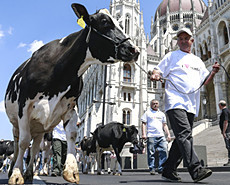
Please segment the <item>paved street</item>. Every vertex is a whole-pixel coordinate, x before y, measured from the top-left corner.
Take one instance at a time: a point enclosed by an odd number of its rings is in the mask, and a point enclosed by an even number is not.
[[[123,172],[123,176],[115,176],[106,174],[101,176],[95,175],[88,175],[80,174],[80,184],[83,185],[119,185],[123,184],[136,185],[150,185],[154,184],[159,185],[171,185],[176,183],[174,183],[166,182],[161,179],[161,175],[149,175],[149,173],[145,172]],[[179,172],[179,176],[180,175],[182,179],[182,183],[180,183],[180,185],[189,184],[199,184],[220,185],[229,185],[230,183],[230,172],[214,172],[210,177],[205,180],[204,180],[199,183],[193,183],[193,182],[187,172]],[[67,182],[61,177],[46,177],[40,176],[34,178],[33,184],[72,184]],[[6,174],[0,173],[0,184],[7,184],[7,176]]]

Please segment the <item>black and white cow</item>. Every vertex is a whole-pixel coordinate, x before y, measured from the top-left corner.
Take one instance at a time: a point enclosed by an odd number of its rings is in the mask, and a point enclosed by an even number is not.
[[[14,152],[14,141],[8,140],[0,140],[0,156],[2,161],[0,163],[1,163],[0,166],[0,172],[4,170],[3,169],[7,164],[7,160],[8,162],[10,158],[11,160],[11,156]]]
[[[14,141],[8,140],[0,140],[0,156],[4,156],[4,158],[8,156],[9,156],[14,153]]]
[[[33,53],[32,57],[26,61],[16,70],[11,79],[8,86],[5,97],[5,108],[10,121],[13,125],[13,133],[15,141],[15,150],[14,157],[9,174],[9,184],[23,184],[25,180],[33,181],[33,162],[35,154],[38,152],[40,143],[45,132],[50,132],[62,119],[66,131],[68,148],[63,177],[66,181],[79,183],[79,174],[75,154],[75,141],[77,133],[76,123],[78,118],[75,108],[83,86],[82,75],[87,68],[92,64],[109,64],[114,63],[120,60],[127,62],[137,61],[139,53],[138,48],[132,43],[119,26],[118,22],[112,18],[107,9],[100,9],[96,14],[89,15],[85,7],[79,4],[72,4],[73,9],[78,18],[83,17],[87,27],[62,39],[53,41],[45,45]],[[33,140],[30,163],[24,175],[22,177],[22,162],[24,152],[29,146],[31,140]]]
[[[134,125],[130,126],[126,126],[121,123],[117,122],[111,122],[103,126],[99,126],[93,133],[93,142],[92,146],[94,147],[95,146],[96,148],[97,156],[98,172],[97,172],[100,176],[101,172],[101,156],[104,150],[105,151],[109,151],[113,150],[115,152],[118,163],[118,174],[121,175],[122,173],[120,152],[121,152],[125,143],[130,142],[134,144],[134,145],[138,144],[138,131]],[[117,173],[116,172],[116,164],[113,170],[113,174]]]

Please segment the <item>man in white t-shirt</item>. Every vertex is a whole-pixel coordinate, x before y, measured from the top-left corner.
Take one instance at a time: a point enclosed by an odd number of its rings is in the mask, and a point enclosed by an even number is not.
[[[158,173],[162,173],[163,168],[162,165],[166,160],[167,158],[167,148],[168,144],[165,137],[164,131],[165,131],[167,138],[168,142],[169,141],[171,140],[170,133],[168,127],[166,123],[166,118],[165,114],[158,109],[159,107],[159,102],[156,100],[152,100],[150,103],[151,108],[145,112],[141,118],[142,124],[142,137],[143,139],[147,139],[147,152],[148,164],[150,172],[151,175],[155,175],[156,166],[155,165],[155,157],[154,157],[156,150],[159,152],[159,156]],[[147,135],[146,133],[147,130]]]
[[[63,126],[63,122],[60,122],[53,130],[52,134],[53,136],[52,144],[53,156],[53,170],[51,174],[51,176],[61,176],[65,162],[67,153],[67,148],[66,133]]]
[[[209,73],[202,60],[198,57],[191,53],[191,47],[194,41],[190,29],[186,28],[182,28],[177,33],[177,43],[180,49],[180,50],[167,53],[163,59],[153,71],[150,80],[161,80],[162,77],[167,79],[165,87],[165,110],[170,122],[173,131],[176,138],[172,144],[169,152],[169,156],[164,165],[162,176],[162,178],[171,181],[181,181],[181,180],[176,171],[183,157],[184,164],[185,163],[192,178],[196,182],[200,181],[205,178],[206,178],[212,174],[211,170],[202,167],[193,147],[192,129],[193,125],[194,117],[198,115],[200,100],[200,92],[199,88],[204,84],[204,85],[208,84],[219,70],[219,64],[216,62],[213,66],[213,70]]]

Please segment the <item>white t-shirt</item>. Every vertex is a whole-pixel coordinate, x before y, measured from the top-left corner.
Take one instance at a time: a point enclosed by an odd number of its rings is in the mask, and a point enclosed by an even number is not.
[[[164,136],[163,125],[163,123],[166,123],[166,117],[164,113],[160,111],[161,110],[156,111],[150,108],[150,109],[145,112],[141,118],[141,121],[147,124],[147,137],[159,137]]]
[[[176,50],[178,51],[169,52],[158,65],[158,69],[162,72],[162,76],[170,80],[170,81],[166,80],[165,91],[166,96],[165,97],[165,111],[176,108],[183,109],[198,116],[199,111],[200,97],[200,90],[196,89],[198,89],[204,81],[207,76],[208,76],[209,72],[206,68],[204,63],[200,58],[191,53],[191,54],[184,52],[180,50]],[[172,82],[177,88],[177,89],[185,93],[193,92],[195,89],[197,91],[188,95],[178,92],[175,88],[171,83]]]
[[[60,122],[53,130],[53,138],[55,139],[59,139],[63,141],[66,141],[66,133],[63,126],[63,122]]]

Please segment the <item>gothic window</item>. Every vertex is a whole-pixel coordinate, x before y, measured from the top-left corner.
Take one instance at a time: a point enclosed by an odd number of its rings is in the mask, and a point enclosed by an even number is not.
[[[185,27],[190,29],[191,27],[191,25],[190,24],[186,24]]]
[[[203,61],[204,55],[203,54],[203,50],[201,46],[200,44],[200,56]]]
[[[152,81],[149,79],[147,79],[147,87],[150,88],[156,89],[157,87],[157,82],[156,81]]]
[[[178,24],[174,24],[176,25],[173,25],[173,30],[176,31],[177,31],[179,27]]]
[[[157,52],[157,39],[154,43],[154,52]]]
[[[205,59],[208,60],[208,47],[206,41],[204,45],[205,47],[205,51],[206,55]]]
[[[123,100],[126,101],[126,100],[131,101],[131,93],[126,93],[125,91],[123,95]]]
[[[225,44],[228,44],[229,41],[227,29],[226,25],[224,25],[224,31],[223,29],[224,33],[224,40]]]
[[[130,34],[130,16],[128,15],[126,15],[125,22],[125,32],[126,34]]]
[[[147,79],[147,87],[150,88],[151,88],[151,83],[150,79]]]
[[[131,111],[129,110],[123,110],[123,116],[122,123],[125,124],[130,125],[131,121]]]
[[[128,101],[131,101],[131,93],[128,93]]]
[[[124,92],[124,98],[123,96],[125,102],[126,100],[126,92]]]
[[[218,27],[219,36],[218,34],[219,45],[221,48],[225,45],[229,43],[229,38],[228,31],[225,21],[221,21]]]
[[[130,82],[131,82],[131,66],[129,64],[125,64],[123,68],[123,81]]]

